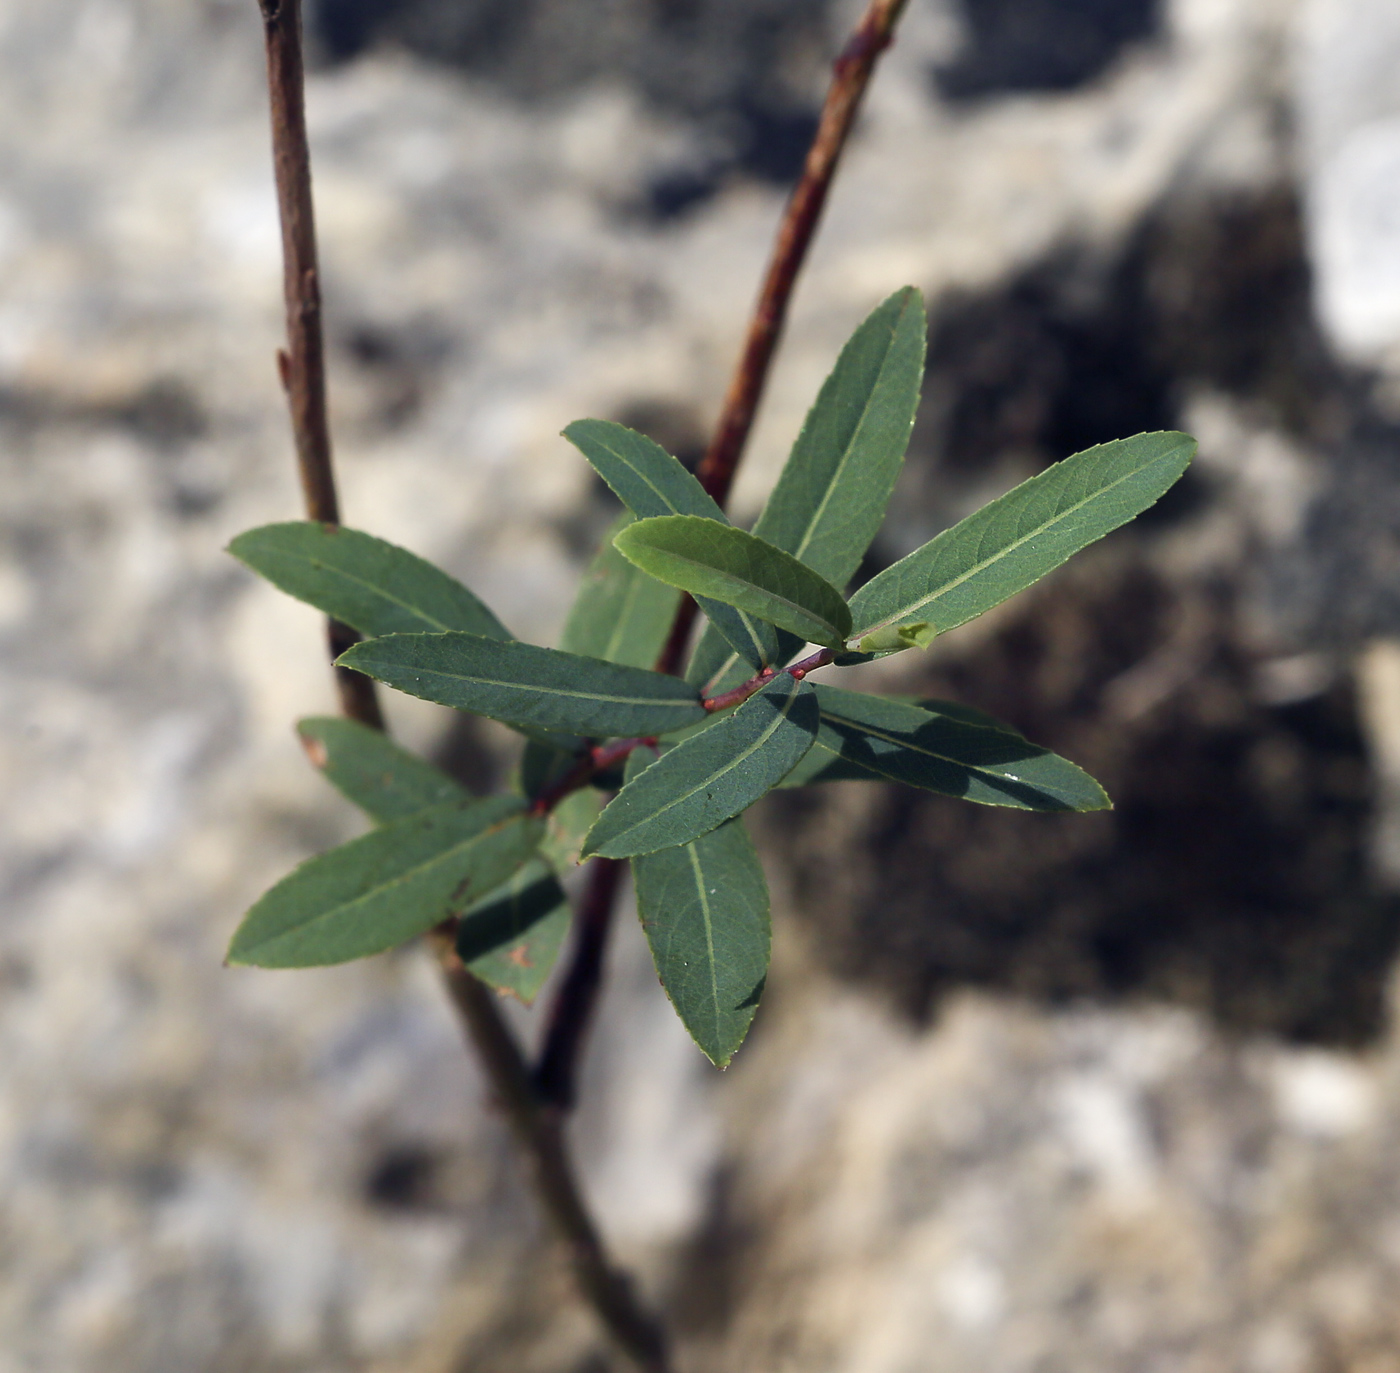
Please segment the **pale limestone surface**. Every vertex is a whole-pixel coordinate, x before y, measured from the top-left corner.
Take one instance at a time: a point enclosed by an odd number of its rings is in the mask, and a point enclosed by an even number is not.
[[[297,512],[271,356],[279,334],[279,271],[253,6],[228,0],[5,0],[0,6],[0,419],[3,507],[0,845],[7,888],[0,982],[0,1372],[578,1368],[593,1338],[551,1259],[428,969],[415,952],[293,978],[219,966],[236,915],[271,881],[357,824],[303,763],[289,725],[331,705],[315,618],[235,569],[220,548],[239,529]],[[797,934],[783,934],[760,1035],[724,1080],[708,1071],[674,1022],[629,925],[590,1067],[579,1141],[605,1228],[662,1292],[688,1235],[707,1226],[720,1176],[757,1229],[730,1322],[690,1340],[693,1366],[893,1373],[951,1367],[1276,1370],[1400,1368],[1397,1046],[1389,1038],[1365,1056],[1226,1042],[1184,1010],[1045,1010],[971,993],[918,1033],[813,969]],[[740,184],[676,224],[650,228],[625,212],[637,182],[689,136],[613,88],[526,109],[452,77],[383,55],[313,79],[310,104],[333,352],[333,401],[347,519],[444,562],[525,635],[547,637],[560,621],[577,561],[567,530],[588,490],[587,470],[556,433],[568,420],[649,401],[712,418],[780,203],[774,191]],[[1269,122],[1298,39],[1286,0],[1177,0],[1169,42],[1126,58],[1086,91],[950,113],[929,102],[923,67],[951,43],[947,16],[916,1],[904,40],[886,62],[818,244],[736,502],[754,510],[840,340],[879,298],[909,280],[930,292],[987,285],[1069,237],[1112,245],[1174,184],[1269,184],[1287,163]],[[388,1210],[365,1201],[365,1180],[388,1153],[408,1146],[440,1160],[433,1204]],[[445,727],[431,708],[393,702],[400,736],[428,747]],[[366,328],[397,350],[388,366],[357,360],[347,341]],[[1293,468],[1260,461],[1285,508]]]

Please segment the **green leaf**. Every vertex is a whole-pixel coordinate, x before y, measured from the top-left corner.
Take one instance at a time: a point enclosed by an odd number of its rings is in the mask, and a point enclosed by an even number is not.
[[[753,533],[797,557],[838,588],[847,584],[878,529],[900,471],[919,398],[927,327],[922,302],[914,288],[905,288],[878,307],[850,339],[822,388]],[[728,638],[711,624],[701,634],[685,676],[708,696],[720,693],[750,674],[735,671]],[[786,663],[801,645],[782,634],[773,664]]]
[[[569,794],[551,810],[546,820],[547,828],[546,836],[541,846],[541,852],[561,876],[579,863],[582,844],[602,808],[603,798],[599,791],[588,787]]]
[[[1073,763],[1030,743],[1006,726],[981,723],[988,718],[954,705],[948,713],[922,706],[818,684],[814,689],[820,709],[820,730],[813,748],[783,782],[787,788],[813,782],[853,779],[897,782],[985,804],[1044,811],[1088,811],[1108,808],[1111,803],[1096,781]]]
[[[750,665],[735,652],[726,640],[713,625],[706,623],[701,633],[686,668],[685,679],[699,690],[702,696],[708,698],[739,684],[753,674]]]
[[[639,519],[668,514],[688,514],[728,523],[721,508],[682,464],[652,439],[617,423],[585,418],[567,425],[562,434],[580,451],[627,508]]]
[[[535,739],[529,739],[522,753],[517,776],[517,783],[522,794],[533,800],[563,779],[577,764],[586,741],[580,741],[580,749],[562,749]]]
[[[922,301],[916,289],[909,286],[889,298],[866,319],[844,347],[805,422],[786,465],[752,533],[798,558],[838,588],[846,586],[880,527],[903,462],[920,397],[927,327]]]
[[[643,520],[624,529],[615,540],[616,547],[629,559],[659,581],[736,606],[803,639],[842,649],[852,620],[840,591],[792,556],[739,529],[684,515]]]
[[[728,524],[726,515],[693,475],[654,441],[617,423],[588,419],[572,423],[562,432],[583,454],[627,508],[639,519],[671,515],[687,515]],[[699,604],[715,628],[752,666],[762,667],[777,663],[779,647],[776,631],[733,607],[702,600]]]
[[[361,642],[340,656],[337,664],[352,667],[409,694],[527,728],[534,727],[596,737],[658,734],[703,718],[704,711],[694,690],[675,677],[514,641],[498,641],[467,633],[395,635]]]
[[[297,731],[310,760],[346,798],[378,822],[392,821],[447,802],[471,800],[470,794],[446,773],[392,742],[383,732],[352,721],[333,717],[310,717],[298,722]]]
[[[850,601],[855,637],[862,638],[886,627],[924,621],[943,633],[979,615],[1043,577],[1075,553],[1147,509],[1183,474],[1196,449],[1195,441],[1183,433],[1160,432],[1107,443],[1065,459],[964,519],[865,584]]]
[[[458,954],[471,972],[495,988],[509,992],[528,1005],[534,1000],[557,959],[570,923],[570,905],[551,868],[537,858],[519,869],[504,885],[465,912],[459,922],[456,947]]]
[[[633,520],[628,513],[613,527],[584,577],[560,641],[562,650],[615,663],[644,668],[653,668],[665,646],[680,598],[678,591],[651,578],[622,556],[612,545],[612,537]]]
[[[266,525],[237,536],[228,551],[282,590],[368,636],[458,630],[499,639],[512,637],[490,610],[467,588],[428,562],[392,544],[356,530],[311,522],[292,522]]]
[[[531,860],[502,886],[466,911],[461,918],[472,923],[472,935],[463,957],[473,973],[493,987],[510,992],[529,1004],[555,961],[569,918],[567,903],[549,867],[542,860]],[[312,761],[348,799],[378,822],[390,822],[452,801],[470,802],[470,794],[445,773],[390,741],[382,732],[336,717],[315,717],[299,721],[298,732]],[[579,831],[578,841],[598,810],[597,803]],[[541,853],[549,842],[548,835],[541,842]],[[527,748],[544,748],[532,743]]]
[[[819,708],[810,684],[783,672],[726,718],[677,745],[621,791],[605,809],[588,834],[582,854],[624,858],[687,843],[743,811],[780,782],[810,748],[819,726]]]
[[[741,658],[755,670],[784,663],[791,654],[784,655],[781,644],[783,636],[771,625],[743,610],[706,597],[696,597],[697,604],[707,617],[710,626],[725,639]]]
[[[763,872],[742,820],[734,818],[691,843],[632,859],[638,911],[661,983],[687,1030],[704,1053],[720,1068],[726,1066],[747,1033],[764,986],[770,954],[769,899]]]
[[[306,862],[266,893],[248,912],[233,939],[228,956],[230,962],[271,968],[317,966],[342,962],[388,950],[429,929],[505,882],[535,851],[543,832],[543,822],[527,816],[519,798],[502,797],[441,806],[395,821]]]

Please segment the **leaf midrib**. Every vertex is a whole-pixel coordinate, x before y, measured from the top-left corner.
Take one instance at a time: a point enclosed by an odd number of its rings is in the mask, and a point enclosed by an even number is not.
[[[800,687],[789,694],[776,716],[755,741],[734,757],[727,760],[722,767],[708,774],[688,790],[677,795],[627,828],[620,831],[606,842],[610,844],[622,839],[656,820],[716,781],[731,772],[766,743],[785,721],[801,693]]]
[[[595,691],[583,691],[516,681],[505,681],[432,668],[419,667],[396,663],[400,669],[457,682],[473,683],[535,695],[541,694],[622,705],[669,707],[681,709],[695,709],[700,707],[700,700],[681,700],[664,697],[631,698]]]
[[[620,451],[600,439],[599,444],[632,473],[674,514],[693,513],[702,518],[714,518],[712,514],[698,512],[687,512],[682,510],[650,479],[648,475],[629,458]],[[719,522],[728,524],[721,513]]]
[[[460,627],[443,622],[412,604],[390,593],[380,585],[366,580],[333,563],[326,562],[302,553],[283,551],[283,556],[300,561],[311,567],[335,575],[412,614],[422,621],[438,626],[440,632],[458,632]]]
[[[845,447],[837,466],[828,483],[820,503],[814,512],[798,548],[793,551],[793,556],[802,559],[816,532],[818,526],[850,461],[858,439],[874,404],[874,398],[878,389],[904,313],[902,308],[890,331],[886,345],[878,367],[876,379],[861,409],[859,418]]]
[[[850,638],[859,638],[918,612],[1033,539],[1041,536],[1060,522],[1101,497],[1105,497],[1123,483],[1145,474],[1175,454],[1166,454],[1124,475],[1029,531],[991,556],[972,566],[934,591],[870,625],[853,629]]]
[[[721,1016],[715,956],[713,923],[703,871],[698,852],[698,845],[693,842],[686,846],[691,865],[701,909],[707,948],[707,969],[709,974],[714,1012],[714,1033],[717,1046],[720,1038]]]

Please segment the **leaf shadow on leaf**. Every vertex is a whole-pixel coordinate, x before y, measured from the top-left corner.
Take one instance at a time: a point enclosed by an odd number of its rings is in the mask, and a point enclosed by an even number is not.
[[[758,982],[753,989],[744,999],[737,1003],[737,1009],[745,1009],[758,1006],[765,990],[767,978],[766,974]]]
[[[1037,746],[1014,733],[968,725],[958,728],[941,719],[903,736],[902,742],[929,753],[947,748],[950,728],[955,728],[960,738],[959,758],[967,765],[989,767],[1049,757],[1051,751]],[[831,730],[842,738],[841,753],[822,774],[824,778],[839,779],[867,776],[885,781],[881,757],[868,737],[852,727],[838,722],[827,722]],[[1008,801],[1038,811],[1072,811],[1076,808],[1036,787],[1012,778],[980,773],[976,779],[986,788],[1003,793]],[[931,760],[925,765],[938,776],[938,790],[950,796],[964,796],[971,788],[975,777],[968,766]]]

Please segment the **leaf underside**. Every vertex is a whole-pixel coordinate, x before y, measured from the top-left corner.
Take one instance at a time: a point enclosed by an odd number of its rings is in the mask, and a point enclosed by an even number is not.
[[[664,649],[680,598],[679,592],[647,575],[613,548],[612,538],[634,518],[628,513],[605,536],[604,543],[585,574],[559,643],[561,650],[627,666],[652,669]]]
[[[625,557],[659,580],[697,595],[723,601],[797,636],[801,643],[808,640],[840,648],[850,628],[850,613],[839,591],[807,566],[786,553],[737,528],[683,515],[642,520],[621,531],[614,542]]]
[[[534,1000],[556,961],[570,923],[570,905],[551,867],[538,857],[525,864],[502,886],[463,913],[459,920],[456,946],[459,956],[473,974],[497,989],[511,993],[527,1005]]]
[[[393,821],[448,802],[470,800],[470,794],[446,773],[392,742],[383,732],[353,721],[335,717],[309,717],[298,722],[297,731],[313,763],[344,796],[379,823]]]

